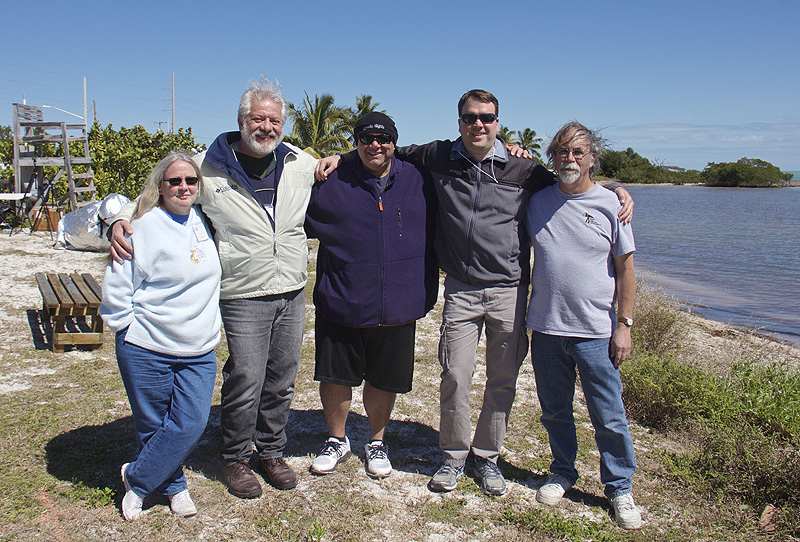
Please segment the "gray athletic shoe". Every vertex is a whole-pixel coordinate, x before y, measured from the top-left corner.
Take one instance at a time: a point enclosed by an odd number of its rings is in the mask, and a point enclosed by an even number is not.
[[[500,496],[505,494],[507,490],[506,484],[503,476],[498,466],[493,462],[483,458],[475,457],[475,475],[479,478],[481,490],[487,495],[496,496]]]
[[[454,466],[446,464],[443,464],[437,471],[428,483],[428,487],[431,491],[440,492],[446,492],[451,491],[457,487],[457,481],[464,471],[464,465]]]

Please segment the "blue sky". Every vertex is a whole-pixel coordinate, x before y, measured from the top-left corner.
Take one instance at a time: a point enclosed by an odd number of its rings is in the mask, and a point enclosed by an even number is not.
[[[248,81],[263,75],[279,80],[289,101],[299,104],[305,95],[332,93],[340,106],[354,105],[356,95],[369,94],[395,119],[402,144],[457,137],[457,99],[469,88],[484,88],[499,97],[501,123],[512,129],[532,128],[546,140],[565,122],[575,119],[602,131],[615,150],[630,147],[653,161],[701,170],[709,162],[732,162],[744,156],[764,159],[785,170],[800,170],[800,48],[798,44],[800,9],[795,0],[705,2],[671,1],[476,2],[472,1],[338,2],[208,2],[56,2],[45,0],[34,4],[12,3],[3,7],[3,33],[7,53],[0,62],[0,124],[11,125],[11,104],[25,97],[29,104],[46,104],[83,115],[83,76],[86,80],[90,118],[94,99],[99,122],[117,127],[139,124],[152,131],[170,119],[169,86],[175,72],[176,127],[192,127],[198,141],[209,144],[218,133],[236,129],[237,102]],[[72,119],[53,109],[46,112],[48,120]],[[30,26],[34,9],[41,27]]]

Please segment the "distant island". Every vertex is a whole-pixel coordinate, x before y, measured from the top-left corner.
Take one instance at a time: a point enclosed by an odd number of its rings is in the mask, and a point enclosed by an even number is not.
[[[784,172],[772,164],[763,160],[743,157],[736,162],[716,163],[711,162],[703,171],[693,170],[654,163],[635,152],[631,147],[623,151],[608,150],[604,153],[601,161],[599,175],[627,183],[656,184],[697,184],[716,187],[779,187],[796,186],[800,183],[793,182],[794,173]]]

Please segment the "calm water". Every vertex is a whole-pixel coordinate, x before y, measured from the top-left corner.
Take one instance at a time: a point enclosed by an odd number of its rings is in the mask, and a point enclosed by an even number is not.
[[[665,291],[691,306],[693,310],[709,318],[726,323],[753,327],[800,345],[800,188],[768,189],[737,189],[671,186],[637,186],[626,186],[634,197],[635,205],[633,228],[637,247],[635,261],[638,275],[646,275],[664,287]]]

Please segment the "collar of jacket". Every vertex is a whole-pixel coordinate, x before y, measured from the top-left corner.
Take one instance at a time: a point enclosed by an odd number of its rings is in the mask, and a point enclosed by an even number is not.
[[[255,197],[255,190],[249,178],[236,158],[231,146],[241,139],[241,133],[237,131],[220,134],[211,145],[206,154],[205,159],[211,165],[226,175],[234,179]],[[297,153],[281,142],[275,150],[276,168],[275,177],[276,181],[275,186],[276,192],[281,177],[286,157]]]
[[[360,157],[358,157],[354,162],[355,173],[360,181],[365,182],[369,180],[377,180],[377,177],[364,167]],[[393,183],[395,177],[402,167],[402,162],[394,156],[391,159],[391,167],[387,177],[387,187]]]
[[[481,163],[487,160],[493,159],[495,162],[504,163],[508,161],[508,156],[505,143],[500,139],[496,137],[494,144],[493,153],[482,160]],[[450,154],[450,159],[455,160],[464,159],[465,155],[471,161],[476,162],[474,158],[470,155],[465,146],[461,137],[459,137],[453,144]]]

